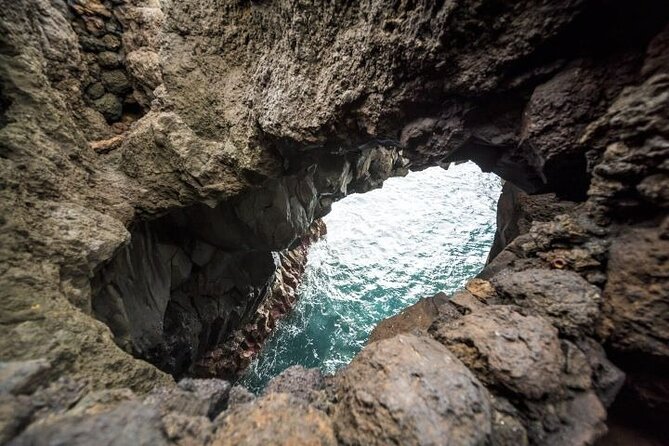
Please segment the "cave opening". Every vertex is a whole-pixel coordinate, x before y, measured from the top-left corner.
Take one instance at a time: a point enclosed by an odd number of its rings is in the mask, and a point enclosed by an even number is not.
[[[320,301],[320,309],[332,313],[349,311],[338,320],[313,317],[310,323],[321,326],[324,337],[338,337],[343,344],[328,346],[333,357],[320,362],[321,353],[297,362],[331,371],[348,362],[364,343],[377,322],[437,292],[452,292],[483,268],[495,233],[495,216],[502,180],[494,174],[484,174],[473,162],[454,164],[447,170],[437,166],[406,174],[406,160],[397,151],[375,148],[348,162],[337,156],[330,165],[320,158],[320,169],[298,167],[295,174],[272,180],[261,188],[210,207],[203,203],[174,211],[153,220],[138,222],[130,227],[130,242],[98,270],[93,282],[92,310],[95,317],[109,326],[118,345],[127,352],[148,361],[177,378],[188,376],[236,378],[247,368],[277,324],[299,300],[297,294],[309,251],[314,260],[305,277],[312,290],[301,293],[306,306],[314,303],[319,286],[324,286],[319,295],[332,291],[333,283],[322,278],[349,282],[349,289],[339,289],[340,296],[348,292],[363,307],[350,307],[341,299],[342,308],[322,309],[333,299]],[[308,248],[324,230],[320,219],[331,211],[332,203],[346,196],[345,200],[335,204],[337,210],[326,217],[333,228],[327,243],[317,243],[311,252]],[[349,263],[341,278],[329,262]],[[347,317],[354,317],[349,324],[347,336],[340,335]],[[263,380],[275,372],[266,369]],[[271,344],[264,351],[274,350]]]
[[[473,161],[450,166],[448,170],[438,167],[412,172],[404,177],[389,178],[380,189],[348,196],[333,205],[332,211],[323,218],[328,233],[310,247],[308,260],[296,305],[292,312],[280,321],[262,349],[241,378],[240,383],[254,392],[260,392],[270,379],[294,365],[318,369],[329,375],[347,364],[365,345],[379,322],[397,314],[421,299],[440,293],[450,295],[479,273],[486,263],[496,232],[497,204],[503,181],[493,173],[484,173]]]

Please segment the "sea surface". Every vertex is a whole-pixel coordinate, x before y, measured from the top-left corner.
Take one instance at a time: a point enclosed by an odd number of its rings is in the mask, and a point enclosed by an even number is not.
[[[380,189],[361,194],[353,194],[334,204],[331,212],[324,219],[328,229],[327,236],[311,246],[306,270],[299,291],[299,300],[293,312],[281,321],[240,383],[257,393],[272,378],[291,365],[320,368],[324,373],[332,373],[349,363],[352,358],[365,344],[370,333],[378,321],[396,314],[422,297],[430,296],[440,291],[452,293],[483,268],[494,237],[497,200],[501,191],[501,180],[493,174],[482,173],[472,162],[453,166],[447,170],[437,167],[410,173],[405,177],[388,179]]]

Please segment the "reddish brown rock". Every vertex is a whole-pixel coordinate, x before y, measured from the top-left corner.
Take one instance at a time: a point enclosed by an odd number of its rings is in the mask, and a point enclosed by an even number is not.
[[[252,402],[236,406],[223,414],[214,422],[217,426],[211,446],[231,446],[235,445],[264,446],[268,444],[289,446],[293,445],[324,446],[332,446],[337,444],[331,422],[325,414],[307,405],[303,401],[284,393],[271,393],[266,396]]]
[[[598,331],[618,350],[641,352],[660,357],[669,358],[669,240],[662,239],[658,228],[639,228],[628,228],[613,240],[609,253],[609,259],[607,271],[608,280],[603,292],[604,310],[604,317]]]
[[[600,315],[600,290],[572,271],[540,269],[531,268],[522,271],[499,274],[493,280],[496,290],[508,301],[547,318],[565,335],[577,337],[583,334],[591,334]]]
[[[488,394],[483,386],[465,366],[442,345],[430,338],[401,334],[394,337],[369,344],[336,378],[339,400],[333,417],[338,437],[342,443],[353,445],[384,445],[389,444],[420,445],[437,444],[484,445],[489,438],[491,430],[491,412]]]
[[[454,321],[436,325],[432,334],[462,361],[487,385],[504,387],[507,391],[519,394],[526,398],[537,399],[550,394],[560,393],[561,384],[559,378],[564,360],[556,329],[545,319],[535,316],[524,316],[511,306],[491,306],[479,310]]]
[[[426,333],[429,328],[439,315],[439,307],[440,301],[447,301],[448,297],[445,294],[441,293],[431,297],[420,299],[417,303],[406,308],[396,315],[381,321],[374,327],[368,339],[368,343],[390,338],[401,333],[416,333],[414,334]]]

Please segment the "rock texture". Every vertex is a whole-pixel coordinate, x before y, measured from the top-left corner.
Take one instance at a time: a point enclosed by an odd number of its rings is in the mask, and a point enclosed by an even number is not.
[[[21,444],[108,442],[114,444],[338,443],[473,444],[592,444],[605,430],[606,405],[618,414],[616,395],[627,371],[621,402],[648,422],[647,433],[663,429],[667,412],[667,264],[669,164],[669,6],[663,1],[471,1],[252,2],[220,0],[20,0],[0,9],[0,433],[0,440]],[[192,373],[223,376],[239,369],[292,301],[309,228],[339,197],[381,186],[385,178],[425,167],[470,159],[509,182],[501,199],[498,242],[485,270],[451,299],[428,299],[393,322],[344,371],[303,395],[286,385],[257,399],[223,384],[175,384],[173,377]]]
[[[484,387],[466,367],[448,350],[432,339],[410,335],[399,335],[394,338],[373,343],[362,351],[338,378],[341,401],[333,414],[338,436],[344,444],[450,444],[473,445],[485,444],[491,433],[491,413],[489,397]]]
[[[233,326],[241,327],[227,335],[227,339],[211,342],[208,352],[195,363],[193,373],[206,376],[236,377],[244,370],[259,351],[279,320],[290,312],[297,300],[297,289],[306,266],[308,250],[311,244],[325,235],[327,230],[322,220],[316,220],[299,240],[294,248],[280,252],[278,256],[278,267],[270,278],[266,296],[259,301],[245,303],[255,310],[235,324],[228,323],[220,328],[223,334]]]
[[[299,399],[284,393],[270,393],[269,395],[258,400],[234,408],[225,413],[220,420],[212,445],[234,445],[238,444],[253,445],[279,444],[328,445],[336,445],[336,441],[331,421],[324,413],[309,406]]]
[[[556,216],[567,211],[577,203],[569,201],[560,200],[553,194],[547,194],[529,195],[521,189],[509,182],[505,182],[497,207],[497,227],[494,241],[488,258],[488,262],[492,261],[511,241],[521,234],[527,233],[534,221],[543,222],[551,221]]]

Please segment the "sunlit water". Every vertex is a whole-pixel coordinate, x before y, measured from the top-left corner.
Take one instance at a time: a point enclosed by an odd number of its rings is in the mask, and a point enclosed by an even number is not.
[[[501,190],[501,180],[493,174],[482,173],[472,162],[451,167],[448,171],[438,167],[411,173],[406,177],[387,179],[382,189],[352,195],[334,204],[331,213],[324,218],[328,229],[327,237],[311,246],[297,305],[291,315],[281,321],[258,357],[251,365],[240,383],[255,391],[262,389],[267,381],[291,365],[298,364],[307,367],[319,367],[324,373],[331,373],[348,363],[363,346],[377,322],[393,315],[424,297],[443,291],[449,293],[460,287],[483,267],[494,237],[497,200]]]

